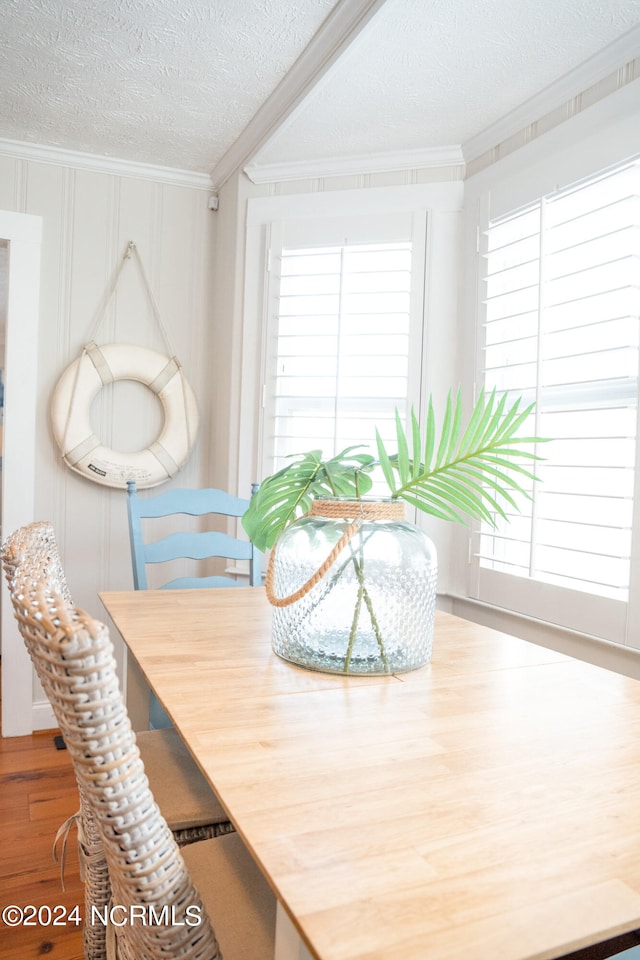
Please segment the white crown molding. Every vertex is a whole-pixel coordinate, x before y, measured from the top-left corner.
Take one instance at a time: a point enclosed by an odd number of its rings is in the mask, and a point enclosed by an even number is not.
[[[61,165],[121,176],[132,177],[175,185],[212,191],[212,180],[208,174],[194,172],[84,153],[62,148],[26,142],[9,140],[0,138],[0,154],[17,158]]]
[[[465,161],[469,163],[570,100],[638,56],[640,52],[640,24],[628,32],[552,84],[548,86],[488,127],[462,144],[462,151]]]
[[[439,167],[464,166],[464,159],[460,146],[447,146],[445,147],[361,155],[350,155],[325,159],[266,164],[255,163],[249,164],[243,170],[253,183],[259,184],[342,176],[381,173]]]
[[[237,169],[243,169],[257,152],[309,94],[329,69],[334,64],[377,13],[387,0],[339,0],[303,52],[240,134],[234,143],[218,162],[211,173],[213,189],[217,191]]]

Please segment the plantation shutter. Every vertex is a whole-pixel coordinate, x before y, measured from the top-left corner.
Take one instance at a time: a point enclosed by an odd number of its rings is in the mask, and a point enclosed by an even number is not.
[[[494,530],[482,526],[475,544],[476,596],[504,606],[504,595],[519,597],[524,612],[623,643],[626,602],[629,594],[636,439],[640,305],[640,164],[632,163],[550,196],[487,225],[483,260],[484,312],[481,327],[483,358],[481,375],[485,386],[535,399],[538,413],[530,431],[554,440],[537,451],[548,460],[540,468],[534,504]],[[526,582],[535,587],[527,593]]]
[[[265,373],[264,470],[267,475],[285,464],[287,456],[319,448],[329,457],[352,445],[365,445],[374,452],[376,426],[387,440],[393,438],[395,410],[405,419],[409,405],[419,397],[424,257],[424,218],[406,215],[382,218],[360,218],[352,224],[335,223],[286,224],[274,231],[271,248],[269,314]]]

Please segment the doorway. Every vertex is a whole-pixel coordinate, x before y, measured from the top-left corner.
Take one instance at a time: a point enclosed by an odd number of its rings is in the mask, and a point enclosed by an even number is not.
[[[0,211],[0,242],[2,248],[4,287],[3,299],[5,324],[4,370],[4,400],[1,456],[0,519],[2,536],[34,519],[36,400],[37,390],[37,357],[42,219],[36,216]],[[2,577],[3,586],[0,598],[0,648],[2,656],[2,737],[24,735],[33,732],[33,669],[13,617],[10,600]]]

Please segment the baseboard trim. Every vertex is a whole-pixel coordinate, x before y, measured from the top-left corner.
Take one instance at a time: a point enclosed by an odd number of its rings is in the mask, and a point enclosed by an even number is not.
[[[34,702],[32,706],[32,727],[34,732],[39,731],[53,729],[57,729],[58,725],[51,707],[46,700],[41,702]]]

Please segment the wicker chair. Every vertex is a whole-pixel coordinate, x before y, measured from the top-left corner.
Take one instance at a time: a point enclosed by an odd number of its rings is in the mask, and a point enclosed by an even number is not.
[[[28,563],[30,570],[45,579],[50,590],[58,593],[66,603],[72,603],[51,525],[47,523],[35,523],[17,531],[3,548],[3,560],[5,572],[10,585],[17,581],[23,566]],[[79,783],[80,810],[68,823],[75,821],[78,832],[78,850],[80,869],[85,888],[85,915],[89,915],[93,907],[100,910],[109,903],[111,892],[108,871],[98,827],[82,787]],[[83,927],[84,949],[87,960],[106,960],[105,932],[98,927],[87,924]]]
[[[153,797],[118,684],[113,650],[106,626],[71,605],[62,592],[51,588],[52,570],[44,571],[24,558],[17,564],[10,548],[5,548],[4,560],[14,611],[19,628],[69,749],[80,790],[103,847],[111,885],[111,903],[85,915],[85,927],[104,929],[104,920],[117,910],[115,921],[107,924],[107,945],[118,960],[219,960],[223,952],[226,960],[265,960],[273,956],[276,902],[274,896],[235,832],[188,846],[180,850]]]
[[[167,728],[162,730],[145,731],[137,735],[138,745],[154,796],[177,841],[180,846],[234,831],[233,825],[195,763],[175,729]],[[49,589],[60,594],[71,605],[72,601],[61,561],[53,526],[47,521],[36,521],[17,530],[8,538],[3,547],[3,558],[5,570],[9,583],[15,577],[21,565],[28,564],[30,577],[37,579],[42,571]]]

